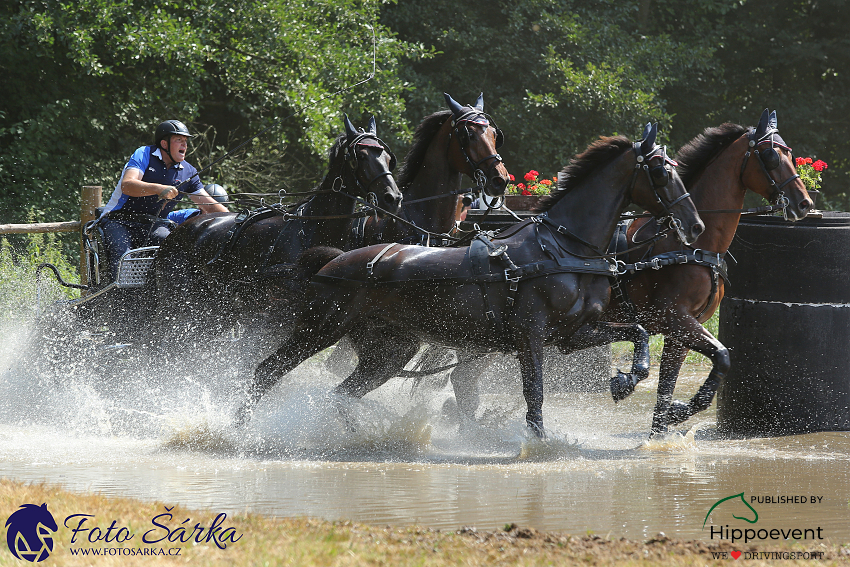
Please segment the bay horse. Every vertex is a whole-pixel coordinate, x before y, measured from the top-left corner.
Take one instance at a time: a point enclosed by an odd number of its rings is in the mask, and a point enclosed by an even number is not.
[[[237,410],[236,423],[247,422],[255,404],[282,377],[312,355],[328,347],[354,328],[370,328],[375,348],[361,360],[355,370],[334,392],[360,398],[397,374],[417,352],[422,342],[472,350],[517,352],[522,368],[523,392],[527,405],[526,424],[538,435],[544,435],[542,411],[543,396],[542,357],[544,344],[564,341],[573,331],[601,315],[609,299],[612,264],[602,256],[621,213],[630,202],[638,203],[660,217],[668,218],[685,243],[694,242],[704,226],[663,148],[655,144],[657,125],[647,125],[642,141],[634,143],[621,136],[600,139],[572,161],[556,194],[546,198],[545,212],[535,219],[519,223],[492,241],[480,236],[467,248],[432,248],[398,244],[378,245],[347,252],[327,251],[332,260],[312,276],[305,305],[289,337],[276,352],[258,366],[245,403]]]
[[[154,265],[157,289],[159,320],[175,320],[172,331],[195,334],[198,330],[216,333],[231,326],[239,318],[252,317],[279,310],[290,313],[305,282],[300,280],[295,260],[312,246],[344,246],[349,236],[349,226],[357,204],[355,198],[368,199],[391,213],[399,213],[403,197],[392,174],[396,159],[387,145],[378,138],[375,121],[372,116],[367,130],[356,129],[346,115],[344,119],[345,133],[339,136],[328,151],[328,172],[310,197],[298,204],[294,214],[279,204],[240,213],[221,213],[198,216],[180,225],[163,243],[157,253]],[[275,326],[279,326],[282,318],[272,316]]]
[[[680,423],[710,406],[719,384],[730,368],[729,351],[702,324],[712,316],[722,300],[727,281],[724,256],[736,232],[747,189],[781,206],[787,220],[796,221],[806,217],[812,202],[796,170],[791,149],[779,135],[776,114],[765,109],[756,128],[727,123],[707,129],[679,150],[676,157],[681,165],[681,177],[705,223],[705,231],[691,245],[684,245],[669,236],[630,253],[621,259],[620,295],[616,294],[601,321],[584,328],[558,345],[564,353],[616,341],[635,341],[635,351],[645,354],[644,371],[628,374],[620,373],[611,380],[611,391],[616,402],[632,394],[637,383],[648,375],[648,349],[643,339],[636,341],[633,323],[637,323],[651,333],[664,335],[656,405],[653,412],[651,435],[664,434],[669,426]],[[689,402],[674,401],[672,397],[680,369],[689,350],[694,350],[710,359],[712,368],[706,380]],[[652,223],[651,219],[637,219],[627,228],[628,246],[633,246],[643,227]]]

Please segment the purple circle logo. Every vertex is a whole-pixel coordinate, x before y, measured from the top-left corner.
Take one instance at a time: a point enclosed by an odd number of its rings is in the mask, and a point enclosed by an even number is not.
[[[52,515],[48,510],[45,503],[40,506],[32,504],[24,504],[9,517],[5,525],[8,529],[7,534],[7,544],[13,555],[19,559],[31,562],[40,562],[46,559],[52,551],[54,546],[53,534],[57,531],[58,527]]]

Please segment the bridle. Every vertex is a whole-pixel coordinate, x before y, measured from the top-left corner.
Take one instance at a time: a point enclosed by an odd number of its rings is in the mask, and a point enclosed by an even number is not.
[[[796,174],[778,184],[769,173],[773,170],[777,169],[781,163],[781,158],[774,146],[778,146],[785,149],[793,155],[793,151],[784,142],[778,134],[778,129],[770,128],[762,137],[758,138],[754,127],[748,134],[748,148],[744,156],[739,178],[742,185],[746,186],[743,180],[743,175],[750,156],[754,154],[759,158],[757,161],[762,171],[767,178],[773,190],[772,198],[773,204],[781,206],[784,218],[787,222],[788,218],[787,208],[791,202],[781,189],[801,175]],[[760,152],[758,146],[770,142],[770,147]]]
[[[349,165],[354,182],[358,189],[366,196],[366,200],[373,206],[377,206],[378,202],[377,196],[374,192],[370,192],[369,189],[377,180],[383,177],[390,176],[395,168],[397,161],[395,156],[388,146],[374,134],[369,132],[361,132],[351,140],[347,142],[343,161]],[[387,153],[390,157],[389,167],[376,175],[364,186],[358,177],[357,172],[359,165],[358,159],[356,154],[357,146],[376,148],[380,148]],[[346,186],[341,174],[334,181],[332,187],[334,191],[340,191]]]
[[[476,109],[471,109],[455,119],[453,114],[451,123],[452,129],[449,134],[450,142],[452,135],[456,137],[465,160],[473,172],[472,177],[479,190],[483,191],[488,182],[488,173],[493,171],[499,164],[504,162],[499,153],[489,155],[477,161],[473,160],[467,150],[469,146],[471,135],[467,125],[470,123],[482,126],[486,132],[492,124],[496,134],[495,145],[496,149],[500,148],[504,142],[504,134],[491,117]],[[482,169],[480,164],[493,160],[486,172]],[[495,208],[499,208],[502,203],[498,203]]]
[[[667,156],[666,146],[655,145],[651,150],[644,154],[641,149],[642,141],[633,142],[633,148],[636,155],[636,163],[629,190],[630,195],[636,184],[638,177],[641,172],[645,174],[655,197],[657,203],[664,212],[660,215],[655,215],[658,225],[662,227],[666,223],[670,229],[675,230],[680,241],[684,244],[687,240],[680,220],[675,218],[672,209],[675,205],[690,197],[690,193],[686,191],[672,202],[666,203],[658,190],[665,187],[669,184],[670,172],[667,165],[674,167],[679,164]],[[651,167],[650,162],[654,159],[661,159],[661,164]]]

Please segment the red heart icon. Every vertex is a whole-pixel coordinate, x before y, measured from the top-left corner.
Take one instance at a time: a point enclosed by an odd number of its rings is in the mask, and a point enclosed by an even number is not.
[[[731,554],[734,559],[739,559],[742,553],[741,551],[732,551]]]

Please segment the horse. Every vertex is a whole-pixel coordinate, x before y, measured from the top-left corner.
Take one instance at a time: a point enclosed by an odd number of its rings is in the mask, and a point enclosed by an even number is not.
[[[245,424],[258,400],[282,377],[312,355],[332,345],[354,328],[370,328],[373,346],[367,356],[362,356],[355,371],[333,390],[337,393],[359,398],[396,375],[417,352],[421,341],[457,348],[518,353],[522,368],[523,392],[527,404],[526,423],[535,434],[544,436],[542,411],[543,389],[541,358],[544,344],[562,341],[582,325],[600,316],[609,299],[612,264],[602,256],[621,212],[633,201],[666,218],[686,244],[695,241],[704,227],[664,149],[656,145],[657,125],[647,125],[642,140],[634,143],[622,136],[601,138],[571,162],[556,194],[546,198],[545,212],[533,220],[521,222],[491,241],[479,235],[469,247],[430,248],[392,243],[367,247],[345,253],[327,250],[330,261],[312,277],[304,306],[287,341],[257,367],[247,398],[237,412],[236,424]]]
[[[178,227],[163,243],[157,253],[154,265],[159,319],[177,321],[171,330],[192,335],[201,331],[219,333],[241,319],[266,317],[280,309],[290,312],[300,293],[303,283],[296,268],[296,258],[313,246],[344,246],[349,236],[349,225],[359,200],[367,199],[388,213],[399,213],[403,197],[392,174],[397,158],[378,136],[373,116],[367,130],[356,129],[346,115],[344,119],[345,132],[335,140],[328,152],[328,172],[309,198],[297,204],[294,214],[281,205],[273,205],[250,211],[204,215],[193,218]],[[281,317],[274,317],[275,325],[279,326]],[[205,314],[208,320],[198,322]]]
[[[722,300],[727,280],[724,256],[735,234],[747,189],[780,206],[787,220],[796,221],[806,216],[813,203],[796,171],[791,149],[779,135],[776,114],[765,109],[756,128],[727,123],[707,129],[681,148],[675,157],[681,165],[681,177],[705,222],[705,230],[694,243],[684,246],[668,236],[622,256],[619,283],[614,286],[623,292],[616,294],[601,321],[586,327],[557,346],[566,353],[615,341],[634,341],[636,355],[641,352],[646,359],[641,371],[617,374],[611,381],[612,397],[619,402],[632,393],[637,383],[648,376],[648,349],[642,327],[650,333],[664,336],[656,403],[650,432],[652,436],[666,433],[670,425],[681,423],[710,406],[720,382],[730,369],[729,352],[702,324],[712,316]],[[672,398],[680,369],[689,350],[697,351],[711,360],[712,368],[706,380],[687,404]],[[651,220],[638,218],[627,229],[628,246],[633,244]]]
[[[355,221],[352,227],[353,237],[348,249],[386,242],[416,243],[425,245],[440,244],[441,237],[449,234],[456,226],[458,202],[465,191],[462,187],[463,174],[467,175],[476,183],[477,189],[492,197],[502,197],[507,187],[509,176],[498,150],[504,142],[504,135],[492,118],[484,112],[484,94],[480,94],[473,106],[462,106],[447,93],[443,93],[449,110],[439,111],[426,117],[416,128],[412,145],[399,169],[397,182],[404,196],[402,207],[402,222],[392,217],[375,218],[371,217]]]
[[[504,141],[504,135],[491,116],[484,113],[484,94],[480,93],[474,105],[464,106],[455,101],[448,93],[443,93],[449,110],[439,111],[426,117],[416,128],[412,145],[399,169],[397,182],[403,193],[402,222],[388,216],[381,218],[370,217],[352,221],[352,238],[346,250],[386,242],[416,243],[427,246],[443,244],[456,226],[457,210],[462,194],[466,192],[462,186],[464,174],[471,178],[479,190],[492,197],[503,196],[509,179],[508,172],[498,151]],[[477,399],[477,383],[468,380],[452,379],[458,400]],[[349,337],[353,350],[360,356],[367,351],[370,338],[355,328]],[[340,366],[343,357],[350,357],[351,352],[343,339],[325,363],[332,368]],[[468,359],[465,353],[457,353],[464,360]]]

